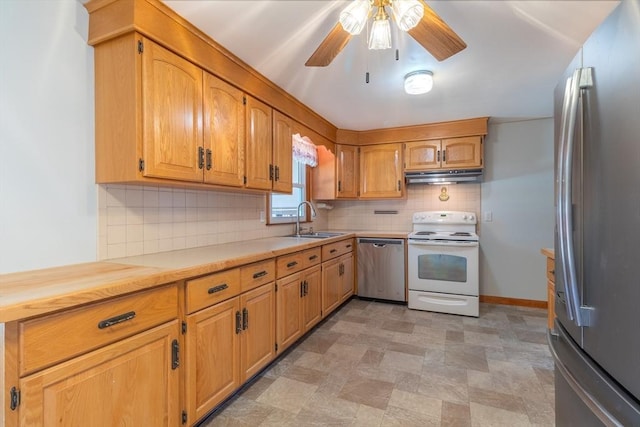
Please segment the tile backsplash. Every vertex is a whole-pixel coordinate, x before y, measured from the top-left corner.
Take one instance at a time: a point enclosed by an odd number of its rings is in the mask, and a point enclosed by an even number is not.
[[[268,237],[292,234],[293,228],[292,224],[266,226],[265,222],[260,219],[266,208],[266,196],[262,194],[252,194],[146,186],[105,184],[98,186],[98,259],[101,260],[203,246]],[[326,221],[320,215],[313,225],[317,230],[321,222],[326,229]]]
[[[283,236],[293,232],[292,224],[267,226],[260,216],[266,210],[266,195],[148,186],[106,184],[98,186],[98,259],[102,260],[268,237]],[[411,216],[414,212],[429,210],[459,210],[480,213],[480,184],[446,185],[450,199],[444,203],[438,199],[442,186],[420,185],[409,185],[407,198],[400,200],[354,201],[330,201],[331,210],[318,209],[318,216],[311,225],[317,230],[329,229],[346,230],[395,231],[411,231]],[[397,214],[377,214],[373,211],[397,211]]]
[[[335,206],[329,213],[328,222],[330,229],[385,231],[411,231],[412,227],[411,219],[413,212],[433,210],[443,210],[466,211],[480,214],[480,184],[445,185],[450,199],[444,202],[439,199],[442,186],[426,185],[411,185],[407,187],[408,194],[406,199],[398,200],[349,201],[329,202]],[[376,214],[375,211],[397,211],[397,214]]]

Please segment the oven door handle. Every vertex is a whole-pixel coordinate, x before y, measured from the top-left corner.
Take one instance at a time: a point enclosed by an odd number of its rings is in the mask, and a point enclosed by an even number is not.
[[[465,241],[443,240],[417,240],[409,239],[408,242],[410,245],[423,246],[441,246],[464,247],[477,247],[479,242],[475,241]]]

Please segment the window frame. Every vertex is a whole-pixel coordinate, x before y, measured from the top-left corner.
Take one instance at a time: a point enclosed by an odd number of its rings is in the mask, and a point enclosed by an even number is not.
[[[296,217],[283,217],[275,221],[272,212],[272,196],[279,193],[269,192],[266,198],[266,225],[296,224]],[[305,169],[304,173],[305,181],[303,192],[303,199],[306,201],[311,201],[311,185],[312,178],[311,167],[307,165],[302,165]],[[311,222],[311,212],[309,206],[305,204],[304,209],[304,215],[300,216],[300,224],[304,223]],[[294,182],[293,187],[296,186]]]

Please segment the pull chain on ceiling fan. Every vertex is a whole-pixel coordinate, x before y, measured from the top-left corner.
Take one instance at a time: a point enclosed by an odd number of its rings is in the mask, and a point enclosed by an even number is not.
[[[391,47],[391,40],[390,19],[385,7],[389,6],[397,26],[402,30],[407,32],[439,61],[446,59],[467,47],[465,43],[423,0],[353,0],[340,14],[339,21],[321,43],[304,65],[309,66],[327,66],[336,57],[349,41],[352,35],[356,35],[360,33],[368,21],[374,8],[375,12],[369,42],[369,49],[385,49]]]

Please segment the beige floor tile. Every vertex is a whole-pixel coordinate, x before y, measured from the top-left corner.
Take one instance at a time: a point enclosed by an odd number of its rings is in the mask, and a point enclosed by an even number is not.
[[[264,372],[248,387],[224,404],[217,414],[204,421],[201,426],[274,426],[283,427],[330,426],[428,426],[457,427],[480,426],[554,426],[554,366],[546,342],[546,310],[481,304],[479,318],[410,310],[406,306],[353,299],[323,322]]]

